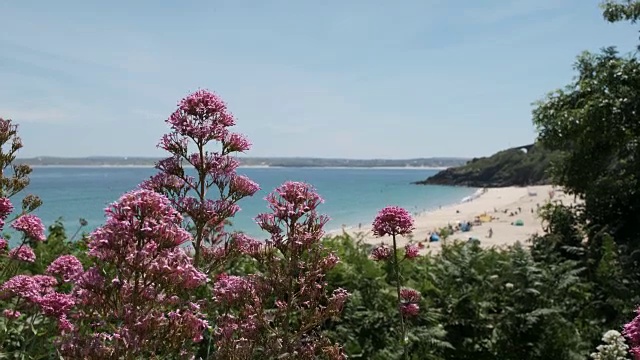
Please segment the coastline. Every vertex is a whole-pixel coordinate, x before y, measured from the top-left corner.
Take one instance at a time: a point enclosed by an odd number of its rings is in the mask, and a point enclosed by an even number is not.
[[[32,168],[148,168],[155,168],[155,165],[28,165]],[[242,165],[237,168],[278,168],[280,167],[265,165]],[[186,167],[191,167],[190,165]]]
[[[492,188],[481,189],[470,197],[460,200],[456,203],[444,206],[434,210],[414,214],[415,228],[412,235],[407,238],[401,237],[397,238],[398,246],[405,246],[408,242],[419,243],[423,246],[421,253],[438,253],[441,249],[442,241],[428,242],[430,234],[450,225],[455,228],[458,223],[471,222],[480,218],[479,222],[466,232],[456,231],[444,241],[476,239],[485,247],[512,245],[519,241],[523,243],[535,234],[542,235],[544,231],[541,220],[537,214],[537,209],[551,201],[559,201],[565,204],[576,204],[575,199],[567,195],[550,185],[540,186]],[[344,231],[348,234],[357,238],[361,237],[363,242],[374,245],[382,243],[391,244],[391,237],[378,238],[374,237],[369,224],[362,224],[361,228],[357,224],[326,232],[329,235],[337,235]],[[520,220],[523,225],[515,225]],[[492,233],[489,237],[489,228]]]
[[[359,169],[364,170],[374,169],[379,170],[443,170],[448,168],[446,167],[428,167],[412,166],[402,167],[398,166],[364,167],[356,167],[322,166],[283,166],[261,165],[242,165],[237,168],[253,168],[262,169],[266,168],[273,169],[293,169],[297,168],[312,169],[316,168],[319,169],[344,169],[355,170]],[[32,168],[155,168],[155,165],[61,165],[54,164],[50,165],[28,165]]]

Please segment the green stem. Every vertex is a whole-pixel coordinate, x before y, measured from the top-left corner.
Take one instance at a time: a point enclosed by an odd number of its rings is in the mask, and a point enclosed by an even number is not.
[[[206,178],[207,174],[204,170],[205,159],[204,146],[205,144],[201,141],[197,141],[197,145],[200,164],[201,167],[196,169],[198,173],[198,177],[199,183],[195,186],[199,186],[199,189],[196,190],[200,204],[203,205],[206,199]],[[206,224],[196,223],[194,222],[196,229],[195,244],[194,265],[198,267],[199,263],[203,238],[204,228]]]
[[[393,245],[393,263],[395,272],[396,280],[397,304],[400,319],[401,333],[401,341],[403,348],[403,359],[408,359],[407,355],[406,340],[405,342],[406,335],[406,331],[404,322],[404,318],[401,309],[401,299],[400,295],[401,285],[401,281],[399,267],[399,263],[397,253],[397,248],[396,235],[392,233]]]

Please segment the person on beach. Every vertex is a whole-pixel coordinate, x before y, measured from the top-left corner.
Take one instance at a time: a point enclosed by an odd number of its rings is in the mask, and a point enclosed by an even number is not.
[[[492,228],[489,228],[488,234],[488,238],[491,238],[493,234],[493,232]]]

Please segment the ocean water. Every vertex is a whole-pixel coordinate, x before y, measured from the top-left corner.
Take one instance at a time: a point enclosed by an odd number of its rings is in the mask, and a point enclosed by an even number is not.
[[[239,203],[242,209],[235,218],[233,227],[259,238],[266,236],[252,220],[256,215],[267,210],[265,196],[277,186],[288,180],[303,181],[312,184],[326,201],[320,206],[320,211],[330,216],[331,220],[327,225],[326,230],[340,229],[342,225],[353,226],[371,223],[378,210],[387,205],[398,205],[416,213],[455,203],[475,192],[474,188],[414,185],[410,182],[424,179],[434,174],[436,170],[395,169],[299,168],[242,168],[237,171],[251,178],[261,186],[261,190],[251,198],[246,198]],[[40,216],[47,226],[61,216],[70,234],[79,228],[78,218],[85,218],[88,222],[87,230],[91,230],[103,224],[105,208],[122,194],[136,188],[139,183],[157,172],[152,168],[128,168],[106,167],[87,168],[71,167],[35,167],[31,176],[31,184],[21,196],[32,193],[41,197],[43,204],[35,213]]]

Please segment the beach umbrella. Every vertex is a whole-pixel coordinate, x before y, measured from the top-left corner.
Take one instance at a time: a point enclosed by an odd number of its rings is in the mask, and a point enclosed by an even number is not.
[[[523,226],[524,224],[523,220],[519,219],[515,221],[514,224],[516,226]]]

